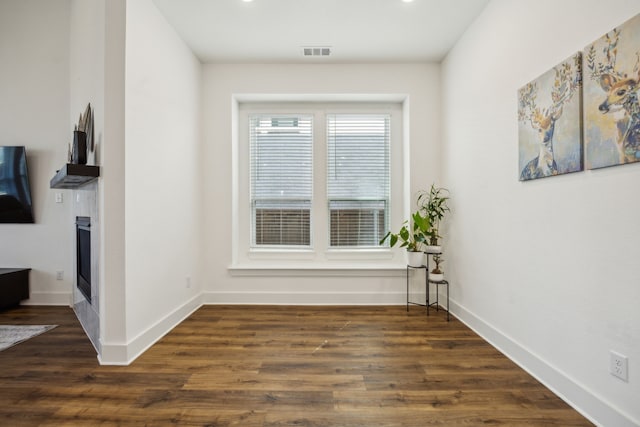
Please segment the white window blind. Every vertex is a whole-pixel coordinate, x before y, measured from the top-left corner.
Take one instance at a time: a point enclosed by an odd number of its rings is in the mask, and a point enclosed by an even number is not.
[[[312,115],[253,115],[249,117],[250,131],[250,174],[252,221],[252,246],[257,247],[278,246],[307,247],[311,246],[311,213],[313,174],[312,167],[313,136],[312,131]]]
[[[327,191],[329,216],[330,247],[376,247],[388,228],[390,188],[390,115],[352,114],[329,114],[327,118],[327,141],[328,157]]]

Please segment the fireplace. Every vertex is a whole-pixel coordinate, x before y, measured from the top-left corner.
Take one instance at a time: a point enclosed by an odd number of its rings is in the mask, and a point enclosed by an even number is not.
[[[76,244],[77,260],[76,267],[77,287],[85,297],[90,304],[92,300],[91,285],[91,222],[90,217],[84,217],[78,216],[76,219]]]

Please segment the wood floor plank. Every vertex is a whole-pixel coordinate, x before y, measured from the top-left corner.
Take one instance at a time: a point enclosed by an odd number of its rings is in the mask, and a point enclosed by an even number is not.
[[[472,426],[490,424],[505,426],[588,426],[592,424],[546,388],[453,317],[448,323],[442,310],[427,317],[424,309],[412,307],[408,313],[404,306],[380,307],[205,306],[199,309],[129,366],[99,366],[94,350],[70,308],[62,307],[20,307],[0,312],[0,324],[57,324],[61,326],[0,353],[0,425],[23,426],[142,426],[153,425],[273,427],[286,426]]]
[[[297,390],[302,391],[345,390],[366,390],[364,379],[361,375],[346,375],[333,373],[315,374],[302,374],[297,371],[294,375],[290,372],[277,374],[265,374],[261,372],[253,373],[239,373],[235,375],[228,375],[221,379],[219,375],[210,373],[204,374],[193,374],[188,382],[184,385],[184,389],[195,390],[209,390],[213,382],[216,386],[228,390],[262,390],[267,389],[275,391]]]

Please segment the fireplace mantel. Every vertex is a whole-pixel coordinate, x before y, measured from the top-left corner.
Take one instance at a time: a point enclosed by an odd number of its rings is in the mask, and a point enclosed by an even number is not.
[[[65,189],[76,189],[98,178],[100,174],[100,166],[73,164],[70,163],[63,166],[50,181],[50,188]]]

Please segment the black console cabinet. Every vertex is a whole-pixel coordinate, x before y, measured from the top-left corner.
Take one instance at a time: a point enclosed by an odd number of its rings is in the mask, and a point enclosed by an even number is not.
[[[22,300],[29,298],[29,275],[30,269],[18,268],[0,268],[0,309],[4,309],[12,306],[19,305]]]

